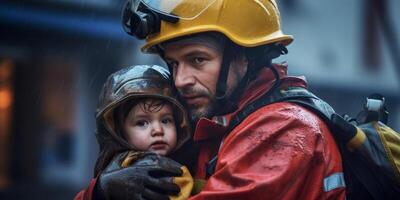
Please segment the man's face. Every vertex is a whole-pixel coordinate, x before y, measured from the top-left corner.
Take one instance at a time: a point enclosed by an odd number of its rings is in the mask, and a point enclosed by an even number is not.
[[[180,43],[170,43],[164,46],[165,60],[172,69],[172,73],[175,85],[187,105],[187,106],[192,119],[196,122],[202,117],[212,117],[215,112],[215,97],[216,87],[223,57],[222,53],[215,48],[198,43],[188,43],[184,44]],[[244,59],[237,59],[231,63],[227,82],[228,94],[230,93],[244,75],[246,68]]]

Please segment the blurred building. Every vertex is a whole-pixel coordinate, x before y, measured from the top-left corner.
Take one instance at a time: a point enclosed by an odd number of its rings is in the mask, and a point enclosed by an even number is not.
[[[343,0],[333,1],[324,0],[320,1],[308,0],[304,1],[288,0],[279,0],[283,29],[286,33],[294,35],[295,41],[288,47],[289,54],[278,59],[280,61],[289,61],[289,73],[293,75],[305,75],[312,90],[333,106],[338,113],[348,113],[355,116],[362,107],[368,94],[380,93],[385,96],[391,114],[389,124],[397,130],[400,130],[400,31],[400,15],[397,10],[400,6],[400,2],[393,0],[367,0],[347,1]]]
[[[0,199],[72,199],[75,193],[86,185],[91,177],[97,153],[97,144],[94,134],[95,126],[94,113],[100,88],[109,74],[125,66],[136,64],[163,64],[157,57],[141,54],[139,48],[143,42],[137,40],[124,33],[121,27],[120,12],[125,0],[0,0]],[[384,94],[391,112],[390,123],[396,130],[400,130],[400,66],[395,64],[400,56],[391,54],[392,43],[399,49],[400,15],[395,9],[400,7],[400,2],[393,0],[322,1],[306,0],[302,1],[288,0],[279,0],[284,32],[295,36],[295,42],[288,47],[290,53],[276,61],[289,61],[289,73],[293,75],[305,75],[313,91],[334,106],[338,113],[348,113],[354,116],[362,107],[366,96],[377,91]],[[388,27],[395,34],[396,41],[385,31]],[[380,17],[383,12],[384,21]],[[383,22],[389,22],[386,26]]]
[[[154,57],[146,56],[139,53],[139,42],[133,39],[122,31],[120,19],[120,11],[124,2],[112,0],[104,1],[78,0],[21,1],[1,1],[0,6],[0,124],[0,153],[0,199],[45,199],[50,195],[52,199],[71,199],[77,191],[85,185],[92,176],[92,172],[97,154],[97,143],[94,136],[95,126],[94,113],[100,88],[109,74],[125,66],[135,64],[154,63]]]

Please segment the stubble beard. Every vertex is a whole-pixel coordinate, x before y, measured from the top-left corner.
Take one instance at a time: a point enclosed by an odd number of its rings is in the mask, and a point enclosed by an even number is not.
[[[200,119],[201,118],[210,118],[214,116],[216,109],[216,105],[214,98],[210,98],[209,100],[210,100],[208,104],[202,106],[197,108],[196,107],[190,108],[189,106],[189,112],[192,122],[197,123]]]
[[[203,90],[195,89],[191,87],[192,88],[185,88],[181,90],[179,90],[179,94],[182,96],[189,95],[193,94],[200,95],[207,98],[208,99],[208,103],[207,104],[197,105],[185,105],[188,110],[189,116],[191,120],[193,123],[197,123],[200,119],[201,118],[209,118],[213,117],[217,108],[216,104],[216,100],[214,96],[207,91]]]

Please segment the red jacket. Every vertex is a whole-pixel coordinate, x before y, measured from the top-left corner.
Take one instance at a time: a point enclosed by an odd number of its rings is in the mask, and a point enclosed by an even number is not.
[[[247,105],[262,95],[272,86],[274,78],[270,70],[264,69],[260,73],[257,79],[251,82],[239,104],[239,109],[233,113],[223,116],[215,117],[211,120],[203,118],[198,122],[193,139],[201,146],[195,178],[205,179],[205,164],[218,154],[218,160],[214,174],[209,178],[202,192],[190,198],[191,200],[234,199],[286,199],[307,200],[316,199],[320,200],[327,199],[345,199],[345,191],[341,158],[338,148],[326,124],[313,113],[298,105],[291,103],[276,103],[262,107],[250,115],[227,135],[226,126],[234,115]],[[306,87],[306,83],[302,78],[287,77],[286,66],[275,66],[281,74],[281,90],[291,86]],[[81,191],[75,198],[76,200],[91,199],[91,193],[95,182],[93,180],[86,191]]]
[[[89,186],[85,189],[81,191],[75,196],[74,200],[92,200],[93,198],[93,193],[94,187],[96,183],[97,179],[92,179],[89,184]]]
[[[345,191],[342,166],[340,153],[333,137],[326,124],[315,114],[296,104],[284,102],[267,105],[259,109],[250,115],[227,135],[224,129],[234,115],[246,105],[258,98],[270,88],[274,79],[272,74],[269,70],[263,69],[257,79],[251,82],[239,104],[239,110],[224,116],[215,117],[211,120],[203,118],[198,123],[195,130],[194,139],[200,146],[197,171],[194,177],[204,179],[206,163],[218,153],[218,159],[214,173],[208,180],[202,191],[197,195],[190,198],[192,200],[211,199],[288,199],[307,200],[316,199],[320,200],[327,199],[345,199]],[[282,79],[281,89],[293,86],[306,87],[306,83],[302,78],[287,77],[286,66],[276,66]]]

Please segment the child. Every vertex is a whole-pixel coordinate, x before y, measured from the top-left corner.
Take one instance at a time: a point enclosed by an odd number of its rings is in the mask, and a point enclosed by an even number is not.
[[[169,155],[180,147],[190,138],[190,133],[186,113],[182,105],[177,101],[174,89],[169,79],[169,74],[167,70],[159,66],[149,66],[142,65],[128,67],[116,72],[110,76],[104,85],[99,100],[98,108],[96,112],[97,126],[97,138],[100,145],[100,154],[96,164],[95,175],[106,168],[112,157],[121,152],[127,151],[121,163],[121,167],[127,167],[135,162],[136,159],[144,152],[153,152],[165,156]],[[183,177],[175,177],[174,182],[178,184],[181,188],[181,193],[177,196],[173,196],[172,199],[188,199],[193,186],[193,181],[186,167],[183,167]]]

